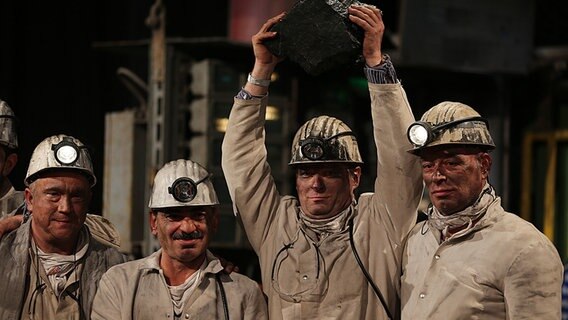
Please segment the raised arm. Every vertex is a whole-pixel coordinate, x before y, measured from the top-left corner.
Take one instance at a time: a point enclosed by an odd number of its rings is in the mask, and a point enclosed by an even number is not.
[[[349,10],[351,20],[364,30],[363,55],[367,65],[365,70],[369,83],[374,138],[377,150],[377,175],[372,204],[375,212],[380,212],[381,223],[385,224],[392,240],[399,243],[410,230],[416,221],[416,212],[422,193],[423,185],[418,158],[406,152],[412,147],[406,137],[407,128],[415,120],[403,89],[397,79],[391,61],[383,55],[381,45],[385,27],[382,18],[382,12],[377,8],[370,6],[352,6]]]
[[[271,227],[280,198],[271,174],[267,159],[264,128],[268,86],[263,80],[268,80],[280,58],[271,54],[263,44],[264,40],[276,36],[275,32],[269,32],[270,27],[282,18],[283,13],[268,20],[252,38],[253,47],[255,55],[255,63],[251,75],[254,79],[247,82],[244,88],[235,99],[222,146],[222,166],[230,195],[234,205],[235,214],[240,216],[251,244],[257,253]]]

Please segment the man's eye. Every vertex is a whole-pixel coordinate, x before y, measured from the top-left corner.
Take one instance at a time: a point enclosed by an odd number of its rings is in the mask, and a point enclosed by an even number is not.
[[[306,171],[299,171],[299,176],[304,177],[310,177],[312,174],[310,172]]]
[[[71,198],[73,202],[81,202],[85,199],[84,198],[79,196],[75,196]]]
[[[458,165],[461,163],[457,160],[448,160],[443,163],[447,166],[453,167]]]
[[[342,177],[342,171],[338,170],[330,170],[322,173],[323,176],[329,177],[333,178]]]
[[[430,163],[422,163],[422,168],[425,169],[429,169],[433,167],[434,166]]]
[[[165,215],[165,218],[171,221],[177,221],[181,220],[181,216],[172,214],[169,214]]]

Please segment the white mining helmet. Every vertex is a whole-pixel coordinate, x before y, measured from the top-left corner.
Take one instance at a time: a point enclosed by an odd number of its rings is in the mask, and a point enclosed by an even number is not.
[[[461,145],[476,146],[488,151],[494,149],[495,145],[488,129],[488,124],[487,120],[481,117],[479,113],[472,108],[462,103],[446,101],[438,104],[430,109],[422,116],[421,120],[416,122],[409,126],[407,133],[408,138],[415,148],[408,151],[418,156],[422,150],[429,148],[444,145]]]
[[[193,206],[211,206],[218,205],[219,202],[210,178],[212,176],[202,166],[193,161],[180,159],[165,164],[156,174],[148,207],[154,209]]]
[[[6,102],[0,100],[0,145],[3,145],[11,149],[18,149],[18,142],[16,128],[16,118],[13,111]]]
[[[76,170],[86,175],[90,182],[91,187],[96,184],[96,178],[93,171],[92,161],[87,148],[81,141],[71,136],[62,134],[49,137],[43,140],[35,149],[32,155],[24,182],[27,187],[43,172],[53,170]]]
[[[308,121],[298,129],[292,144],[292,156],[289,165],[294,165],[316,163],[343,163],[362,164],[363,162],[358,149],[357,141],[353,132],[344,122],[335,118],[327,116],[319,116]]]

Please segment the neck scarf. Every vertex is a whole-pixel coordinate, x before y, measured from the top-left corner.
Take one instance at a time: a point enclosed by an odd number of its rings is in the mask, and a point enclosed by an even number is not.
[[[452,237],[458,237],[464,234],[473,227],[474,222],[481,217],[485,213],[487,209],[497,198],[494,188],[488,183],[486,183],[477,200],[470,206],[461,211],[446,216],[440,213],[438,209],[433,206],[429,209],[428,216],[428,223],[431,227],[440,231],[446,239],[449,235],[449,230],[465,226],[465,228],[452,235]]]
[[[82,260],[88,249],[88,239],[85,233],[81,230],[79,237],[77,248],[81,248],[73,254],[69,255],[63,255],[55,253],[46,253],[36,246],[36,253],[46,273],[52,287],[58,296],[65,288],[69,274],[70,275],[77,265],[77,261]]]
[[[300,213],[299,217],[301,222],[309,229],[321,235],[337,233],[345,229],[346,222],[351,215],[352,209],[351,211],[352,206],[350,206],[338,214],[329,218],[321,219],[316,219],[309,217],[300,209]]]

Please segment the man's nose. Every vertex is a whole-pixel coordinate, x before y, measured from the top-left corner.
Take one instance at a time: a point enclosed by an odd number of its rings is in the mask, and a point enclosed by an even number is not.
[[[192,219],[188,217],[186,217],[186,218],[182,220],[180,227],[181,230],[187,233],[190,233],[197,230],[197,227],[196,222]]]
[[[444,173],[442,167],[441,169],[440,165],[437,165],[433,171],[432,174],[432,179],[435,181],[441,181],[446,179],[446,177]]]
[[[58,211],[61,212],[66,213],[70,213],[72,209],[71,198],[67,196],[63,195],[65,196],[61,196],[60,200],[58,204]]]
[[[325,189],[325,185],[323,181],[323,178],[318,174],[316,174],[312,177],[311,186],[314,190],[321,191]]]

